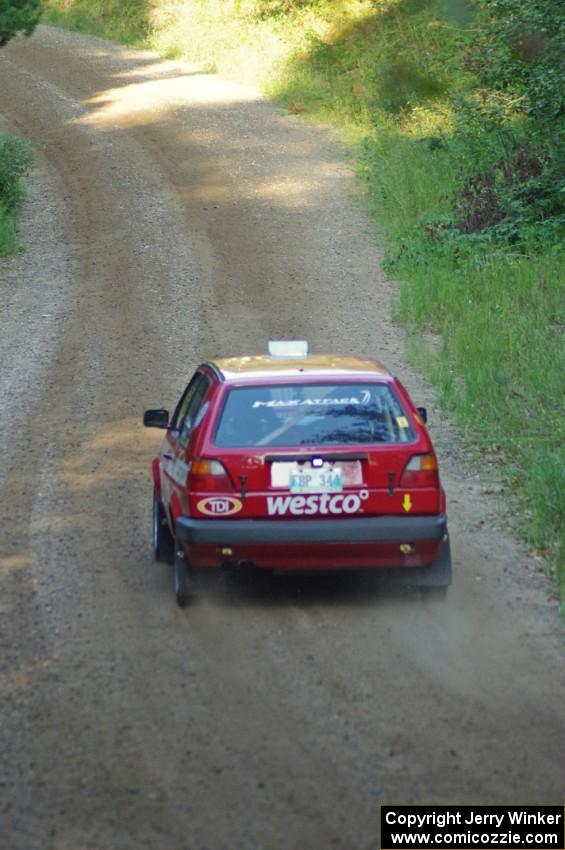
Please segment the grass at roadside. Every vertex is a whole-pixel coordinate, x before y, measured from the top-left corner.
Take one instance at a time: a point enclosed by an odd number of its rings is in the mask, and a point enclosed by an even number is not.
[[[543,554],[565,600],[565,451],[565,414],[563,399],[565,303],[563,281],[565,245],[557,240],[505,245],[476,236],[476,243],[455,235],[441,239],[442,223],[452,215],[454,188],[465,182],[461,162],[465,155],[454,141],[429,148],[430,143],[381,132],[364,146],[362,171],[369,185],[368,200],[389,246],[388,267],[400,284],[395,317],[411,330],[413,360],[435,383],[443,407],[452,412],[465,434],[478,465],[495,463],[502,469],[513,500],[518,530],[538,554]]]
[[[137,0],[69,0],[46,0],[42,21],[46,23],[79,31],[116,41],[120,43],[150,47],[147,39],[149,26],[145,11],[145,5]]]
[[[18,205],[25,195],[25,189],[22,177],[29,168],[32,161],[32,148],[28,141],[4,133],[0,138],[0,256],[8,255],[15,252],[18,247],[16,232],[17,222],[16,213]]]
[[[154,0],[145,4],[131,0],[47,0],[47,20],[155,49],[170,57],[185,57],[233,78],[257,85],[293,112],[333,123],[358,152],[359,172],[367,187],[367,202],[388,252],[387,264],[399,287],[396,317],[413,331],[417,364],[435,381],[441,401],[463,428],[477,460],[499,463],[515,501],[519,529],[532,548],[545,555],[565,601],[565,414],[562,398],[564,308],[561,284],[565,250],[558,238],[560,221],[549,189],[563,179],[550,165],[557,142],[548,123],[541,130],[499,90],[476,87],[478,52],[469,39],[467,4],[461,0],[259,0]],[[440,342],[428,346],[430,335]]]

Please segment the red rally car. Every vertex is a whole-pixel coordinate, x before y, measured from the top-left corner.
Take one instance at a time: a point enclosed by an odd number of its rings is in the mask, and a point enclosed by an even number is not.
[[[415,408],[402,384],[375,360],[359,357],[309,354],[306,342],[270,342],[268,355],[220,359],[202,364],[189,382],[171,418],[165,409],[145,411],[144,425],[167,430],[159,456],[154,459],[153,547],[156,559],[174,562],[176,600],[182,607],[193,593],[193,571],[208,569],[237,569],[244,565],[271,571],[374,570],[442,596],[451,582],[451,561],[446,514],[446,499],[439,480],[437,460],[425,425],[426,410]]]

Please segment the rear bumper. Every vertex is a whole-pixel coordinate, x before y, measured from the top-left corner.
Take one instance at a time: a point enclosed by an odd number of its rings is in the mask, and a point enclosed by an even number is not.
[[[278,571],[309,571],[402,568],[424,568],[428,570],[436,561],[443,543],[447,538],[446,516],[441,515],[412,517],[370,517],[341,519],[337,521],[325,520],[206,520],[183,517],[176,521],[177,538],[194,568],[217,568],[244,563],[262,569]]]
[[[335,521],[327,520],[287,520],[283,519],[233,520],[200,519],[191,517],[180,517],[176,523],[176,531],[181,542],[187,545],[211,544],[222,547],[251,544],[292,545],[308,544],[411,543],[427,541],[442,541],[447,531],[447,518],[445,514],[426,516],[389,516],[344,518]]]

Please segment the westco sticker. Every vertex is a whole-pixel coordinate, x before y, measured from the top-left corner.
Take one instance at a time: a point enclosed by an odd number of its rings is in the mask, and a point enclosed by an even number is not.
[[[354,514],[361,510],[362,501],[366,500],[369,495],[368,490],[361,490],[358,495],[354,493],[333,495],[328,493],[305,496],[285,496],[267,497],[267,508],[269,516],[291,514],[295,516],[323,514],[327,515]]]
[[[239,512],[242,508],[242,502],[238,499],[231,497],[212,497],[200,500],[197,504],[197,509],[202,513],[211,516],[228,516]]]

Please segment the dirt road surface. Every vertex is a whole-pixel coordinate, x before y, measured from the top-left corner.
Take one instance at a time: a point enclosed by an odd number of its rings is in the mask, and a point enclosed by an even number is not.
[[[384,279],[368,222],[352,200],[353,185],[344,152],[323,130],[306,128],[252,92],[189,67],[80,36],[41,27],[31,40],[16,40],[0,52],[0,114],[8,127],[37,141],[39,155],[21,233],[28,251],[1,264],[0,403],[1,544],[0,847],[6,850],[294,850],[298,848],[360,850],[377,847],[378,803],[563,803],[565,787],[565,669],[555,602],[550,601],[539,561],[528,557],[500,527],[505,495],[467,467],[455,432],[437,411],[430,388],[402,362],[402,341],[388,319],[393,286]],[[263,351],[267,337],[307,337],[314,349],[378,355],[405,380],[415,400],[428,404],[449,498],[456,581],[446,605],[378,589],[370,582],[298,581],[232,589],[214,582],[186,612],[175,608],[168,568],[153,564],[150,549],[150,460],[161,435],[140,428],[143,408],[174,403],[194,366],[207,356]]]

